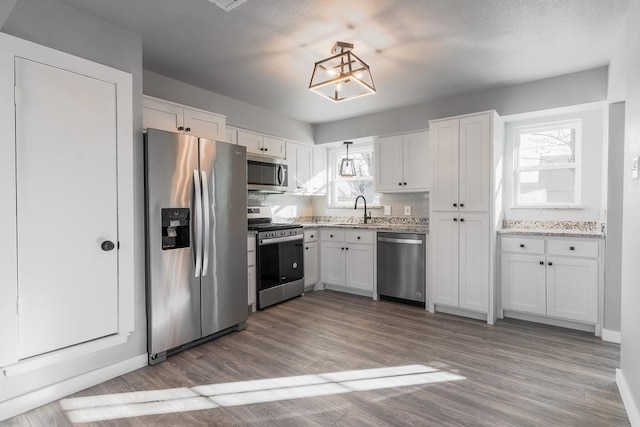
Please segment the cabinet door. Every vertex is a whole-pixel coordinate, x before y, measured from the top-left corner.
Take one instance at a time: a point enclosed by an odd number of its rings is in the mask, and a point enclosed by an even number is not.
[[[596,323],[598,319],[598,261],[593,259],[581,259],[561,257],[547,257],[547,315],[572,320]]]
[[[262,154],[273,157],[284,158],[286,157],[285,146],[285,141],[277,138],[273,138],[268,136],[263,136],[263,149],[264,149]]]
[[[402,135],[378,138],[375,143],[375,190],[379,192],[396,191],[403,190],[404,186],[402,167],[403,169],[402,161],[403,157],[402,148]]]
[[[247,147],[247,153],[262,155],[264,155],[263,149],[263,138],[261,135],[250,132],[238,130],[237,135],[237,144]]]
[[[143,98],[143,128],[146,129],[151,128],[173,132],[180,132],[184,125],[183,116],[183,108],[175,105],[147,98]]]
[[[459,225],[460,229],[459,250],[459,307],[482,312],[488,312],[489,290],[489,214],[470,214],[460,213]]]
[[[431,173],[431,184],[430,205],[432,211],[457,211],[458,198],[459,138],[459,120],[457,119],[433,122],[430,129]]]
[[[458,213],[433,213],[430,218],[430,224],[432,225],[430,229],[430,260],[431,282],[434,303],[443,304],[453,306],[458,306],[458,266],[459,238]]]
[[[238,144],[237,135],[238,130],[237,129],[230,126],[225,126],[225,136],[224,141],[233,144]]]
[[[459,171],[459,205],[463,211],[488,212],[491,199],[490,185],[491,163],[491,116],[486,114],[476,116],[460,118],[460,148]]]
[[[428,190],[430,185],[430,165],[429,132],[425,131],[406,135],[403,136],[403,184],[404,190]]]
[[[315,284],[319,281],[319,271],[318,264],[319,260],[318,243],[316,242],[305,242],[304,263],[305,283],[305,287],[311,286]]]
[[[321,279],[322,283],[345,286],[345,246],[344,242],[321,242],[321,252],[320,256],[321,260],[321,270],[320,268]]]
[[[351,244],[346,247],[346,287],[373,292],[373,249],[372,245],[357,245]]]
[[[207,139],[214,140],[225,140],[225,117],[216,114],[184,108],[184,121],[185,133]]]
[[[306,193],[310,184],[311,178],[311,147],[299,144],[287,142],[286,145],[286,156],[289,169],[289,191],[299,193]]]
[[[113,334],[118,332],[118,249],[103,250],[100,245],[107,240],[117,244],[118,232],[117,187],[117,144],[116,89],[114,84],[29,60],[15,59],[16,85],[22,95],[16,105],[16,160],[18,236],[19,352],[21,359]]]
[[[324,148],[314,147],[312,153],[312,163],[311,186],[310,190],[313,195],[325,195],[327,191],[327,150]]]
[[[508,310],[544,315],[546,314],[546,269],[543,255],[501,254],[501,282],[502,308]]]

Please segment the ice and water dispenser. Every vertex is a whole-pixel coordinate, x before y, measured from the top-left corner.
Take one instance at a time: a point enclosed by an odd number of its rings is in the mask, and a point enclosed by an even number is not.
[[[161,209],[162,227],[162,249],[166,250],[182,248],[190,246],[190,232],[189,234],[191,217],[189,208],[171,208],[169,209]]]

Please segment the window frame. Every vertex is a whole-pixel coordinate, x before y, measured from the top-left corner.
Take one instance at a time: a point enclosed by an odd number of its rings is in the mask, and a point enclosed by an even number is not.
[[[328,208],[335,208],[339,209],[346,208],[353,208],[354,201],[347,201],[341,202],[336,199],[337,195],[336,186],[337,182],[344,181],[370,181],[375,185],[375,168],[374,174],[368,177],[340,177],[337,162],[338,155],[346,155],[347,149],[343,146],[328,149],[328,164],[329,162],[328,173],[329,179],[327,195]],[[360,152],[371,152],[373,156],[373,161],[372,166],[375,167],[375,155],[373,143],[368,144],[354,145],[350,146],[349,151],[349,155]],[[367,201],[367,208],[373,208],[379,207],[379,202]]]
[[[582,128],[582,119],[571,119],[567,120],[539,123],[540,124],[517,126],[513,128],[513,182],[514,184],[512,208],[572,208],[581,207],[582,188],[582,151],[583,147]],[[553,130],[562,128],[575,128],[576,132],[575,151],[575,161],[572,163],[561,163],[550,165],[524,166],[519,166],[520,158],[520,153],[521,135],[527,133],[541,132]],[[524,203],[520,201],[520,173],[530,171],[566,170],[569,169],[574,169],[574,201],[570,203],[566,202]]]

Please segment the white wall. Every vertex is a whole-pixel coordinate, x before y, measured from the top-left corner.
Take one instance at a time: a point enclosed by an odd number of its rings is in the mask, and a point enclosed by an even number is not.
[[[143,75],[144,81],[143,91],[145,95],[151,96],[202,109],[227,116],[227,124],[238,127],[268,134],[297,142],[313,143],[313,135],[311,125],[287,117],[267,109],[249,104],[170,78],[145,70]]]
[[[607,66],[591,70],[525,83],[467,93],[431,102],[329,123],[316,125],[314,129],[314,140],[318,144],[353,139],[363,137],[384,135],[422,130],[428,127],[428,120],[495,109],[501,116],[533,111],[537,111],[606,100],[607,96]]]
[[[53,0],[19,0],[2,28],[2,32],[97,62],[131,73],[133,78],[134,143],[136,147],[134,154],[136,186],[135,191],[135,234],[134,238],[135,252],[135,331],[125,344],[80,358],[66,361],[51,367],[12,377],[0,376],[0,403],[9,399],[146,353],[146,326],[144,265],[144,236],[143,222],[144,212],[141,98],[142,92],[142,42],[141,37]],[[89,135],[87,143],[91,143]]]
[[[640,312],[638,305],[640,297],[640,180],[632,180],[631,171],[632,158],[640,156],[640,25],[640,0],[632,0],[626,23],[626,38],[620,41],[624,46],[623,51],[626,73],[617,73],[616,77],[624,74],[626,79],[625,90],[625,139],[623,172],[624,200],[623,211],[621,293],[622,304],[621,319],[621,331],[622,337],[619,387],[623,396],[627,410],[635,425],[640,425]]]
[[[604,214],[606,206],[602,183],[606,178],[603,169],[602,157],[607,145],[604,130],[605,113],[602,105],[585,110],[571,112],[571,108],[546,114],[542,113],[531,114],[535,118],[526,118],[527,114],[519,115],[516,120],[506,121],[506,137],[504,163],[504,185],[503,190],[504,211],[506,219],[565,220],[604,220]],[[581,208],[576,209],[554,209],[514,208],[514,129],[520,126],[532,125],[573,119],[580,119],[582,123],[582,174]]]
[[[620,331],[621,309],[621,283],[623,222],[624,138],[624,123],[625,105],[623,101],[610,105],[609,114],[608,174],[607,209],[606,217],[607,221],[606,244],[604,312],[604,329],[611,331]]]

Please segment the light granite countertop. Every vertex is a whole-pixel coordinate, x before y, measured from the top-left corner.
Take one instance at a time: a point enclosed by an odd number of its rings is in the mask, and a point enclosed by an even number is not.
[[[502,235],[541,236],[569,237],[605,238],[604,228],[603,224],[596,221],[555,221],[533,220],[503,220],[503,228],[498,230],[498,234]]]
[[[355,229],[364,229],[376,231],[381,231],[400,232],[428,234],[429,230],[428,225],[410,224],[393,224],[371,223],[366,224],[360,223],[346,223],[324,222],[303,222],[299,223],[305,228],[332,228]]]
[[[565,237],[576,237],[599,238],[605,237],[604,233],[600,232],[592,231],[566,230],[567,229],[531,229],[507,228],[497,230],[499,235],[542,236]]]

